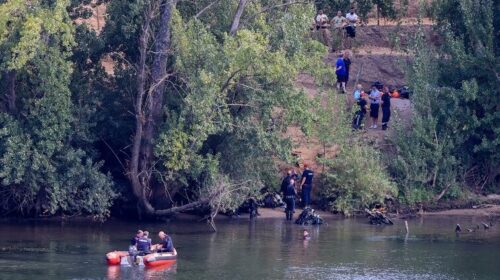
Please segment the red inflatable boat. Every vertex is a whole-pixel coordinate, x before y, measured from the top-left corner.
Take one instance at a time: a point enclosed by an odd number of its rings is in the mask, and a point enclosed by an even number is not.
[[[174,248],[174,252],[168,252],[152,253],[144,256],[136,257],[142,259],[143,264],[148,267],[154,267],[170,265],[175,263],[177,258],[177,252]],[[119,265],[123,262],[127,264],[133,264],[132,258],[133,259],[127,251],[114,251],[106,254],[106,260],[108,265]],[[127,260],[123,260],[124,257]]]
[[[155,267],[167,265],[175,263],[177,258],[177,252],[174,248],[174,252],[170,252],[154,253],[144,256],[143,261],[146,266],[151,267]]]
[[[129,255],[130,254],[126,251],[114,251],[106,254],[106,260],[108,265],[119,265],[121,262],[121,258],[124,257],[128,257]]]

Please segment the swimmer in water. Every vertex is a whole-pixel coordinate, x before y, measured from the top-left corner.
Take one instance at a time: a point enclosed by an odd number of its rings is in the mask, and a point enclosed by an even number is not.
[[[307,230],[304,229],[303,234],[303,240],[310,240],[311,237],[310,236]]]

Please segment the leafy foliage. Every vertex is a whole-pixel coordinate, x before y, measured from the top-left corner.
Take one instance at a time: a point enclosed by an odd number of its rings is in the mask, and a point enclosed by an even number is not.
[[[411,131],[402,127],[397,141],[398,147],[398,159],[392,167],[405,198],[411,203],[418,201],[438,200],[442,197],[455,197],[461,194],[467,185],[475,191],[498,191],[499,174],[498,163],[499,158],[498,123],[500,116],[498,110],[499,99],[498,82],[499,65],[497,35],[500,27],[494,24],[494,14],[499,12],[498,5],[494,6],[493,1],[483,1],[461,0],[457,6],[455,1],[440,1],[435,7],[440,30],[445,38],[445,42],[440,49],[432,50],[423,46],[421,35],[416,38],[415,62],[410,72],[410,83],[413,89],[414,111]]]
[[[329,93],[326,104],[316,113],[321,117],[318,124],[319,139],[330,145],[334,145],[338,148],[334,156],[326,154],[322,160],[326,167],[322,180],[321,196],[328,201],[331,209],[342,212],[346,215],[351,215],[353,211],[368,207],[374,203],[383,202],[385,198],[397,196],[397,188],[390,179],[379,152],[363,140],[357,133],[350,130],[350,113],[346,107],[344,98],[337,94]]]
[[[72,65],[69,58],[74,41],[74,29],[66,10],[68,1],[54,1],[53,5],[32,3],[23,1],[8,1],[0,5],[2,12],[0,23],[3,32],[0,38],[0,48],[3,60],[0,65],[2,89],[3,93],[12,102],[9,110],[0,111],[0,188],[1,196],[0,203],[3,213],[13,212],[47,214],[63,213],[68,214],[91,214],[103,219],[109,214],[109,208],[114,195],[111,178],[99,171],[103,163],[94,163],[89,154],[74,145],[83,140],[89,132],[77,127],[76,117],[69,87],[71,81]]]

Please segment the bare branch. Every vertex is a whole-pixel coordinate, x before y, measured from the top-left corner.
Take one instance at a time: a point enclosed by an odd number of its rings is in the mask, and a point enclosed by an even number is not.
[[[232,36],[236,35],[237,31],[239,27],[241,17],[247,4],[248,0],[240,0],[238,5],[237,10],[233,19],[230,31],[230,35]]]
[[[211,7],[219,2],[220,2],[220,0],[216,0],[212,2],[208,5],[199,11],[194,17],[196,19],[197,19],[206,11],[211,8]]]

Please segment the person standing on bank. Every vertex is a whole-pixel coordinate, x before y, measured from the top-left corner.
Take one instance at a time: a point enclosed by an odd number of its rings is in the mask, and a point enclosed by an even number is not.
[[[346,86],[349,80],[349,76],[351,61],[349,57],[349,52],[347,51],[345,51],[343,57],[344,62],[346,71],[345,79],[345,82]],[[345,92],[345,88],[344,86],[344,90]]]
[[[386,130],[388,126],[388,123],[390,119],[391,113],[390,106],[391,108],[391,94],[388,88],[384,86],[384,88],[381,99],[382,103],[381,102],[382,114],[382,130]]]
[[[311,195],[313,179],[314,173],[309,167],[307,163],[304,164],[305,169],[302,175],[301,182],[302,198],[304,206],[304,208],[309,207],[311,202]]]
[[[346,92],[346,80],[345,82],[346,76],[346,68],[345,63],[343,58],[343,54],[341,53],[338,58],[336,62],[336,66],[337,86],[337,90],[342,90],[342,94]]]
[[[355,8],[351,8],[349,12],[349,13],[346,14],[347,26],[344,28],[346,28],[346,32],[348,36],[348,37],[355,38],[356,32],[356,24],[358,21],[358,17],[355,12],[354,9]]]
[[[297,194],[295,188],[295,181],[294,179],[290,179],[284,193],[284,195],[286,206],[285,212],[286,216],[286,220],[292,220],[294,211],[295,211],[295,198]]]
[[[372,119],[372,125],[370,128],[376,129],[377,127],[379,110],[381,94],[379,90],[377,89],[376,84],[372,85],[372,90],[371,90],[369,95],[370,103],[370,116]]]
[[[282,194],[283,198],[285,197],[287,188],[289,184],[291,179],[292,179],[292,169],[288,170],[286,175],[283,179],[281,184],[280,193]]]

